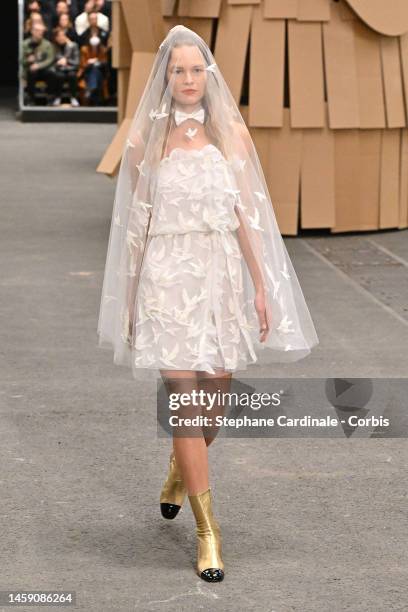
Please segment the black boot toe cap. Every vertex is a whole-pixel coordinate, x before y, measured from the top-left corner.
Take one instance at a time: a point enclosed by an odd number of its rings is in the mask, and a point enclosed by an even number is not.
[[[219,568],[210,568],[203,570],[200,575],[201,578],[209,582],[218,582],[223,580],[224,578],[224,571]]]
[[[160,503],[161,513],[164,518],[169,519],[174,519],[178,513],[180,509],[181,506],[175,504],[167,503]]]

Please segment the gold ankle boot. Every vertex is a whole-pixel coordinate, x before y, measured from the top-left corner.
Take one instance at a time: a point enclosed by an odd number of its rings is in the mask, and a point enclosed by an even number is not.
[[[221,535],[220,528],[213,515],[212,508],[212,502],[211,487],[207,490],[198,494],[188,496],[196,521],[197,526],[198,550],[197,573],[203,579],[210,582],[221,581],[224,577],[224,564],[221,555]]]
[[[170,455],[170,462],[168,475],[163,487],[160,497],[160,503],[161,513],[164,518],[170,519],[174,519],[178,513],[183,503],[187,493],[180,471],[175,459],[174,448]]]

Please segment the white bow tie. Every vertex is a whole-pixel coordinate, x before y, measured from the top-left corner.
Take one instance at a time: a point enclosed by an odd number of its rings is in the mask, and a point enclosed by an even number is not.
[[[202,106],[200,109],[191,113],[186,113],[177,109],[176,109],[174,114],[175,122],[177,126],[187,119],[191,118],[197,120],[203,124],[204,122],[205,112]]]

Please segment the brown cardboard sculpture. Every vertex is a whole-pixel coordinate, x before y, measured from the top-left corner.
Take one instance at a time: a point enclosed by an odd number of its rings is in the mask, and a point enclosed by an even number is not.
[[[117,173],[125,139],[159,45],[170,29],[180,23],[196,31],[209,45],[253,137],[267,182],[280,230],[285,235],[296,235],[301,228],[327,228],[332,232],[358,231],[408,227],[408,4],[407,0],[332,0],[113,0],[113,62],[118,71],[118,131],[96,170],[112,177]]]

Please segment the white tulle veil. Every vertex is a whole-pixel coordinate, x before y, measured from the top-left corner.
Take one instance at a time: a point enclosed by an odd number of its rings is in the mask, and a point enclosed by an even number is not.
[[[143,94],[134,116],[123,151],[116,187],[97,331],[100,347],[114,349],[114,363],[135,368],[135,335],[133,334],[140,273],[149,237],[149,228],[154,207],[157,171],[163,158],[168,154],[167,148],[175,127],[174,72],[168,78],[168,67],[173,47],[195,45],[200,52],[206,75],[206,87],[201,103],[205,113],[205,128],[208,141],[214,144],[227,161],[229,186],[227,190],[246,236],[248,245],[252,253],[252,265],[248,266],[244,258],[242,288],[245,313],[241,331],[252,343],[257,361],[262,364],[297,361],[307,356],[319,340],[296,275],[279,230],[264,176],[254,144],[238,108],[209,48],[200,36],[181,24],[171,29],[159,48]],[[254,304],[255,295],[254,274],[255,268],[265,291],[266,317],[269,329],[266,339],[260,343],[259,320]],[[185,136],[187,147],[194,148],[194,130]],[[212,229],[223,233],[223,227],[214,220]]]

